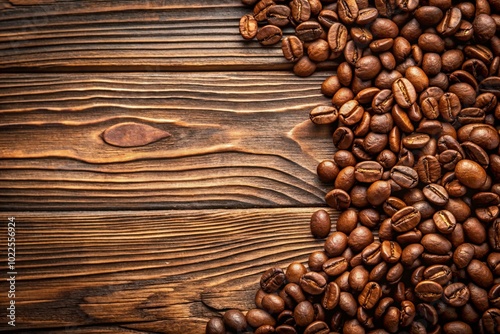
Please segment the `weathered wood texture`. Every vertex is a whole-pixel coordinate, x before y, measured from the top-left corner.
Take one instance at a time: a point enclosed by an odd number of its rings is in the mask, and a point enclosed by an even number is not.
[[[328,126],[315,126],[308,118],[309,110],[316,105],[329,103],[319,88],[327,73],[321,73],[304,80],[286,72],[154,73],[130,74],[14,74],[0,76],[0,188],[0,209],[32,210],[37,209],[115,209],[302,206],[323,205],[325,192],[331,187],[317,180],[316,167],[320,160],[331,157],[334,150]],[[135,123],[139,138],[122,137],[120,143],[108,143],[104,140],[127,132],[117,126]],[[143,138],[151,133],[151,126],[161,135],[170,135],[145,145]]]
[[[322,241],[313,239],[309,230],[310,215],[316,208],[305,208],[217,210],[106,212],[87,213],[53,212],[28,213],[24,212],[7,212],[6,216],[16,216],[17,263],[18,274],[16,288],[16,330],[40,328],[50,329],[50,333],[203,333],[207,318],[231,308],[248,309],[252,307],[260,276],[268,267],[277,266],[284,268],[293,261],[305,262],[312,251],[322,249]],[[4,278],[0,282],[1,291],[7,291],[6,282]],[[6,245],[6,233],[2,233],[0,239],[1,245]],[[2,320],[0,328],[7,331],[6,323]],[[330,210],[333,220],[338,215]]]
[[[243,6],[239,0],[152,0],[136,1],[114,0],[93,1],[65,0],[40,1],[0,0],[0,28],[0,69],[14,71],[21,70],[54,71],[97,70],[101,71],[132,70],[175,70],[266,69],[289,69],[293,66],[284,59],[279,45],[264,48],[256,41],[245,41],[239,34],[238,25],[240,17],[253,9]]]

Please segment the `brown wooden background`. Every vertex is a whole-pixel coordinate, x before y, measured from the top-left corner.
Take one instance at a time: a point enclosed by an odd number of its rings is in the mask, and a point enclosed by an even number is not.
[[[6,325],[7,285],[3,277],[0,281],[0,330],[9,332],[70,333],[203,333],[207,318],[231,308],[251,308],[261,272],[271,266],[286,267],[291,261],[305,261],[309,253],[322,247],[322,241],[311,238],[308,226],[310,214],[324,205],[324,194],[331,186],[319,183],[315,171],[317,163],[333,154],[329,128],[312,125],[307,114],[314,106],[330,102],[320,94],[320,84],[332,72],[331,65],[309,78],[296,78],[278,47],[262,47],[256,42],[246,42],[238,34],[239,17],[250,11],[237,0],[145,0],[141,1],[105,0],[0,0],[0,203],[2,276],[6,275],[7,217],[16,216],[17,271],[15,331]],[[111,138],[128,124],[135,124],[137,137],[125,141]]]

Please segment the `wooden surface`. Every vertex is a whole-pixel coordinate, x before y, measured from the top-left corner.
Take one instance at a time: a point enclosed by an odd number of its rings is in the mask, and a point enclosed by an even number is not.
[[[5,319],[7,281],[0,279],[1,332],[22,333],[203,333],[207,318],[231,308],[250,309],[261,272],[273,265],[285,267],[293,261],[305,261],[310,252],[321,248],[322,242],[311,237],[308,225],[311,213],[324,206],[324,194],[332,187],[317,181],[316,164],[334,153],[329,126],[316,127],[307,119],[310,108],[330,101],[320,94],[320,83],[333,72],[333,64],[323,64],[323,70],[308,78],[295,78],[279,47],[261,47],[255,42],[244,42],[238,34],[238,18],[250,11],[237,0],[94,1],[60,0],[0,0],[0,182],[1,258],[7,258],[7,217],[16,216],[16,307],[16,327],[14,332]],[[6,263],[3,259],[0,268],[7,275]]]

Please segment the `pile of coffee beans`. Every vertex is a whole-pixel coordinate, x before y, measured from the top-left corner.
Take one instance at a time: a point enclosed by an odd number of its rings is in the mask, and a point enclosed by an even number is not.
[[[247,39],[256,38],[263,45],[281,44],[285,58],[295,63],[294,72],[300,76],[312,75],[318,62],[334,59],[338,64],[336,74],[324,80],[321,93],[332,98],[330,105],[321,105],[310,111],[309,118],[319,126],[331,126],[335,155],[317,166],[319,180],[334,186],[325,196],[326,205],[340,211],[334,232],[328,211],[322,210],[313,213],[310,223],[312,236],[325,239],[324,248],[310,254],[308,264],[292,263],[286,269],[270,268],[262,276],[255,300],[256,308],[243,313],[239,310],[230,310],[208,322],[205,333],[212,334],[253,332],[261,334],[393,333],[438,334],[500,333],[500,103],[500,1],[404,0],[292,0],[242,0],[255,9],[240,20],[241,35]],[[283,37],[286,27],[294,27],[294,34]]]

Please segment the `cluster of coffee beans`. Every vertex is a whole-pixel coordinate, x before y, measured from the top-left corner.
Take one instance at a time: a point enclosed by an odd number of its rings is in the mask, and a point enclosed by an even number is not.
[[[207,325],[206,333],[213,334],[251,332],[288,334],[367,333],[443,333],[447,334],[500,333],[500,104],[500,95],[500,0],[457,1],[447,0],[344,0],[332,1],[304,0],[282,1],[274,0],[242,1],[254,7],[254,12],[241,18],[240,30],[244,38],[257,38],[264,46],[281,42],[284,56],[295,63],[294,72],[304,77],[313,73],[317,62],[335,58],[339,64],[336,74],[326,79],[321,86],[322,93],[332,98],[331,105],[319,106],[310,111],[310,118],[315,124],[332,127],[332,140],[337,150],[332,158],[321,162],[317,169],[319,179],[334,186],[324,199],[330,207],[341,211],[334,232],[328,211],[322,210],[313,213],[310,223],[312,236],[326,238],[323,249],[311,253],[307,264],[293,263],[285,269],[271,268],[262,275],[255,301],[257,307],[243,314],[240,310],[226,311],[222,318],[212,318]],[[295,35],[284,37],[282,27],[295,26]]]

